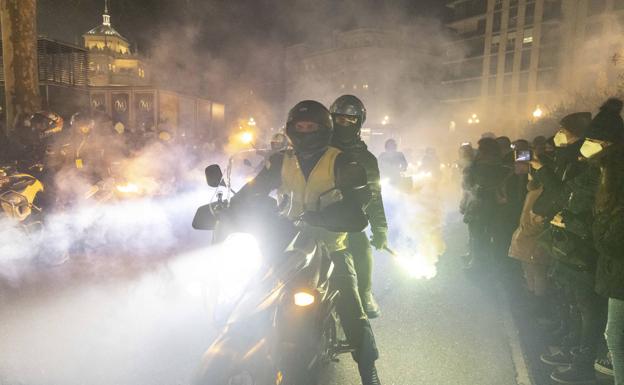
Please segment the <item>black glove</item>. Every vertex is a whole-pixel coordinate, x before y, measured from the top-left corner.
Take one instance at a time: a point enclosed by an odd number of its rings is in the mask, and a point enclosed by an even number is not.
[[[378,250],[386,249],[388,246],[387,233],[387,229],[383,228],[373,228],[372,231],[372,236],[370,242],[373,247]]]

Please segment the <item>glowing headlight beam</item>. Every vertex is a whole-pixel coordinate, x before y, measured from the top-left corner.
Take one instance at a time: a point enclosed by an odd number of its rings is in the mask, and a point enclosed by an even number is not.
[[[139,186],[133,183],[126,183],[128,184],[117,185],[116,188],[119,192],[124,193],[138,193],[139,191]]]
[[[294,294],[294,301],[295,305],[301,307],[305,307],[309,306],[313,304],[315,300],[314,296],[308,293],[304,292],[298,292]]]

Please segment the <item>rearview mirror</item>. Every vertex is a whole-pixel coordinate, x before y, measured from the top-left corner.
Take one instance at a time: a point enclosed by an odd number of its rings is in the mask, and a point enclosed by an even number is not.
[[[205,172],[206,179],[208,186],[216,188],[222,185],[223,174],[220,166],[216,164],[213,164],[206,167]]]

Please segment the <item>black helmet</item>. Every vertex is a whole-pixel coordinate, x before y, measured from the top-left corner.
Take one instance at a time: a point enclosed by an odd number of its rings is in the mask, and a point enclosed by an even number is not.
[[[77,112],[72,115],[71,119],[70,124],[74,129],[79,131],[84,134],[89,134],[93,129],[95,125],[95,122],[92,116],[87,112]]]
[[[334,141],[339,145],[342,144],[344,145],[352,143],[359,140],[361,128],[366,119],[366,109],[360,99],[352,95],[342,95],[334,101],[330,108],[331,115],[334,121],[335,131]],[[336,119],[340,117],[356,118],[357,120],[351,123],[344,124]]]
[[[41,137],[46,137],[51,135],[62,131],[64,123],[63,118],[55,112],[47,111],[39,111],[32,115],[30,118],[29,124],[32,130],[33,130]]]
[[[333,126],[331,116],[327,108],[317,101],[307,100],[297,103],[289,112],[286,127],[286,133],[291,141],[296,152],[302,154],[308,154],[315,153],[326,148],[330,143],[333,131]],[[295,130],[296,123],[306,121],[316,123],[320,128],[314,132],[304,133]]]
[[[360,126],[365,122],[366,118],[366,109],[363,103],[360,99],[353,95],[342,95],[334,101],[330,108],[331,115],[345,115],[357,117],[359,120],[359,124]]]

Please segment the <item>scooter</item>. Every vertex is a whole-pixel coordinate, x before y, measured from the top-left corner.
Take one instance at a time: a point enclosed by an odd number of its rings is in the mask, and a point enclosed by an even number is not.
[[[254,197],[246,202],[231,203],[218,189],[215,201],[198,209],[193,221],[193,228],[203,230],[213,230],[213,240],[218,243],[241,232],[253,235],[257,240],[263,259],[263,266],[236,303],[224,327],[202,358],[194,383],[198,385],[317,385],[320,368],[337,359],[337,355],[353,351],[341,337],[342,333],[335,309],[338,293],[331,280],[333,268],[326,246],[300,228],[301,222],[293,223],[278,214],[285,208],[270,197]],[[209,186],[216,188],[224,187],[228,196],[233,190],[217,164],[206,167],[206,178]]]

